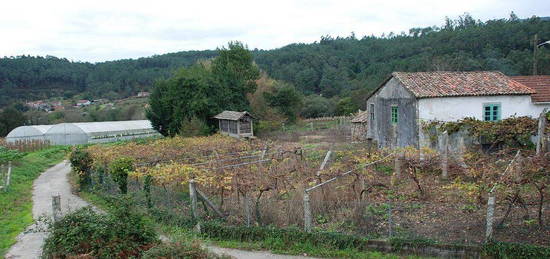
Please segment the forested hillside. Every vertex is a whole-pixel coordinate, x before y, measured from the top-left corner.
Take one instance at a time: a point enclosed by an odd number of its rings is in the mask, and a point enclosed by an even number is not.
[[[454,20],[447,19],[442,27],[413,28],[406,33],[385,35],[381,37],[370,36],[359,39],[352,34],[348,37],[323,36],[319,42],[308,44],[292,44],[275,50],[256,50],[252,51],[258,66],[273,78],[291,83],[304,94],[320,94],[336,101],[350,96],[355,105],[360,104],[363,97],[393,71],[458,70],[498,70],[510,75],[531,74],[533,59],[533,37],[536,33],[541,41],[550,40],[550,20],[542,18],[519,19],[512,14],[510,18],[480,22],[467,15]],[[151,88],[155,80],[171,75],[176,68],[190,65],[201,59],[210,59],[218,54],[213,50],[200,51],[187,51],[130,60],[121,60],[91,64],[50,57],[9,57],[0,59],[0,107],[18,100],[39,99],[54,96],[69,97],[79,93],[85,98],[107,97],[113,99],[130,96],[141,90]],[[550,74],[550,45],[539,48],[538,59],[538,74]]]

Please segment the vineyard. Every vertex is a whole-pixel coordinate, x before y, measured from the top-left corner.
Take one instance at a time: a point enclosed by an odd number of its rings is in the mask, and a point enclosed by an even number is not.
[[[304,191],[327,180],[331,182],[308,192],[313,229],[350,234],[372,238],[388,238],[392,237],[433,240],[433,242],[478,244],[484,242],[487,200],[491,189],[496,193],[494,240],[544,245],[550,240],[550,203],[546,200],[547,186],[550,182],[550,155],[536,156],[528,151],[504,150],[489,155],[473,150],[460,157],[451,157],[448,161],[448,177],[442,177],[442,156],[431,150],[374,150],[363,144],[336,144],[332,146],[294,142],[266,142],[258,140],[244,141],[218,135],[207,137],[183,138],[179,137],[89,146],[82,152],[90,158],[78,161],[88,161],[74,168],[80,169],[81,185],[103,194],[116,194],[127,191],[145,208],[149,208],[157,218],[177,224],[186,224],[192,220],[192,200],[189,196],[190,180],[205,199],[201,199],[197,207],[198,218],[202,220],[221,220],[226,224],[241,226],[267,226],[304,228]],[[121,181],[120,174],[127,175],[127,180]]]

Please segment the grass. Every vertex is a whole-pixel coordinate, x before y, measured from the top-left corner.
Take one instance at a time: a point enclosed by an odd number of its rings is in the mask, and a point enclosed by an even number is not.
[[[62,161],[66,155],[67,147],[61,147],[57,146],[38,151],[28,153],[18,160],[13,162],[12,181],[8,192],[0,191],[0,226],[0,258],[2,258],[9,248],[15,243],[17,235],[33,222],[32,211],[32,185],[34,180],[44,171],[48,168]]]
[[[282,239],[272,238],[254,242],[245,242],[230,240],[219,240],[209,239],[199,236],[186,228],[163,226],[162,231],[168,234],[173,241],[178,242],[190,242],[199,239],[207,244],[220,247],[254,251],[259,250],[263,251],[267,250],[277,254],[296,255],[333,258],[377,258],[381,259],[406,258],[414,259],[419,258],[427,258],[429,257],[411,256],[406,256],[373,251],[360,251],[357,249],[330,249],[316,246],[312,244],[301,242],[297,242],[288,247]]]

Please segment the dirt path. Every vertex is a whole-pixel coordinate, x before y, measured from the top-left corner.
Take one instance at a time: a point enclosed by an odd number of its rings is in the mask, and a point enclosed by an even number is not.
[[[64,214],[68,212],[89,205],[79,197],[72,194],[71,189],[67,176],[70,171],[70,166],[66,160],[47,170],[36,179],[33,184],[33,206],[32,213],[35,220],[42,216],[52,217],[52,211],[51,207],[52,201],[52,195],[60,195],[62,212]],[[24,258],[39,258],[42,251],[42,246],[47,233],[40,230],[45,228],[39,224],[33,224],[17,237],[17,243],[11,247],[6,256],[7,259]]]
[[[236,258],[243,259],[260,259],[264,258],[281,259],[312,259],[313,257],[298,256],[282,255],[273,254],[267,251],[250,251],[234,249],[208,246],[207,248],[211,251],[219,255],[226,254],[224,255],[229,255]]]

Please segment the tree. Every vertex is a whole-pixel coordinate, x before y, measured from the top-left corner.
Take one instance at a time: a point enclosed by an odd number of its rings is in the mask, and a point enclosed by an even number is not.
[[[259,71],[252,61],[252,56],[242,43],[230,41],[228,50],[222,47],[219,51],[219,56],[214,59],[211,64],[207,62],[201,62],[188,68],[182,68],[170,78],[158,81],[150,97],[150,107],[146,112],[146,117],[151,121],[154,128],[164,135],[187,134],[180,131],[182,125],[187,125],[194,120],[193,124],[198,125],[195,120],[199,120],[208,125],[211,130],[215,124],[211,117],[223,110],[246,110],[249,106],[246,95],[254,91],[256,87],[255,80],[259,79]]]
[[[302,106],[303,102],[303,98],[301,94],[292,85],[285,83],[278,82],[275,86],[274,92],[268,92],[264,93],[264,97],[270,107],[276,108],[279,112],[285,115],[290,122],[294,122]]]
[[[26,121],[26,117],[23,114],[23,113],[12,107],[9,107],[0,112],[0,136],[5,136],[12,130],[17,127],[24,125]]]
[[[353,101],[351,97],[346,97],[341,99],[337,102],[336,111],[336,115],[344,115],[346,116],[356,112],[360,108]]]
[[[150,97],[150,107],[146,112],[146,116],[152,123],[153,127],[165,136],[172,136],[180,132],[180,128],[184,122],[190,120],[193,116],[205,122],[221,110],[221,103],[216,101],[218,93],[215,92],[221,89],[215,89],[210,72],[202,65],[196,65],[190,68],[179,70],[173,77],[166,80],[158,81],[156,86]]]
[[[306,118],[312,118],[319,117],[330,116],[334,115],[334,103],[330,100],[324,97],[317,95],[310,95],[306,97],[305,96],[303,108],[301,112],[301,115]]]
[[[260,78],[259,70],[253,62],[253,57],[249,50],[240,42],[236,41],[228,43],[228,48],[223,47],[218,50],[219,56],[214,59],[212,63],[212,71],[215,82],[218,86],[216,90],[218,103],[224,100],[226,110],[235,110],[239,111],[248,110],[249,106],[246,97],[247,93],[253,93],[256,88],[256,80]]]

